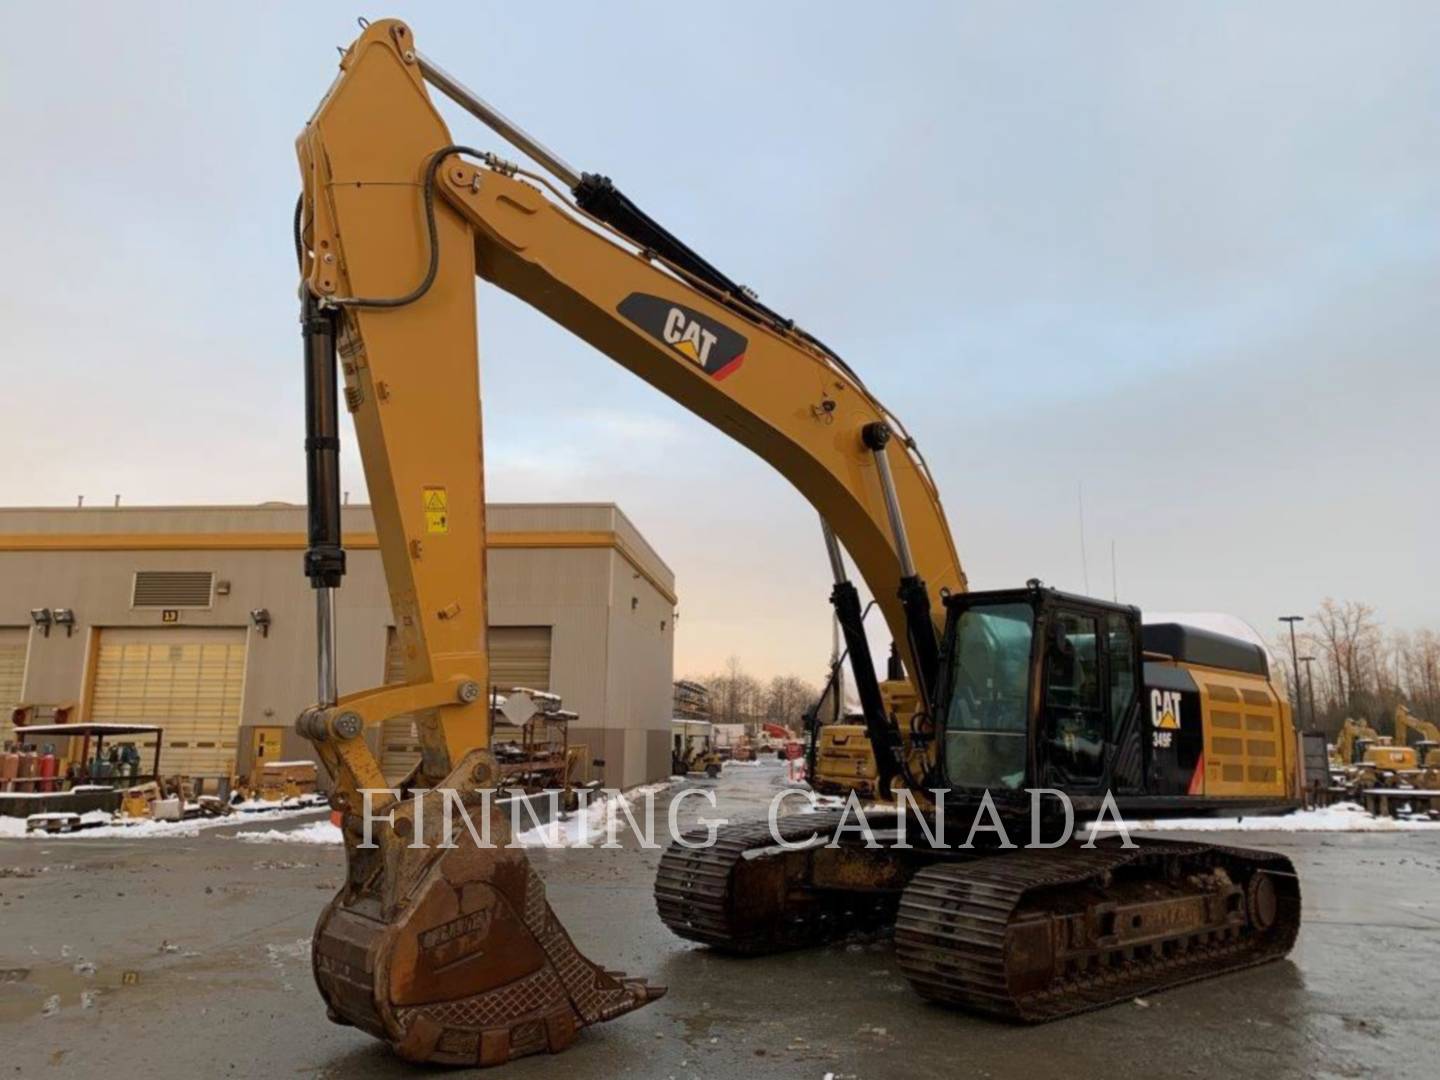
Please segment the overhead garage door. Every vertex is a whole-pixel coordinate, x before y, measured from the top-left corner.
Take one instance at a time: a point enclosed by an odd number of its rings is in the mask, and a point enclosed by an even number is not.
[[[28,628],[0,628],[0,745],[13,738],[13,726],[11,722],[11,711],[21,700],[29,634]]]
[[[490,685],[505,690],[518,685],[538,690],[550,690],[551,626],[524,627],[490,627],[488,640],[491,666]],[[381,744],[381,768],[387,782],[393,783],[404,778],[420,759],[420,747],[413,720],[408,714],[386,720],[382,725]],[[385,683],[389,685],[403,682],[405,677],[403,659],[395,629],[391,626],[387,640]]]
[[[109,629],[101,631],[88,718],[96,722],[158,723],[164,731],[161,771],[167,775],[182,774],[202,777],[229,776],[235,768],[246,658],[246,637],[244,629]]]
[[[546,691],[550,691],[551,643],[551,626],[506,626],[489,628],[490,661],[491,665],[490,684],[503,692],[514,686]]]

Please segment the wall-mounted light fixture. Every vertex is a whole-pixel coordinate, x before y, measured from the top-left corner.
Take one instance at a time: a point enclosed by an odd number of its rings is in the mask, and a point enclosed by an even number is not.
[[[42,630],[44,636],[48,637],[53,620],[53,616],[50,608],[39,608],[35,609],[31,609],[30,614],[33,623]]]
[[[255,628],[261,632],[263,637],[268,638],[268,632],[272,622],[270,612],[265,608],[257,608],[250,611],[250,619]]]
[[[73,609],[65,608],[55,608],[53,611],[53,621],[56,626],[65,626],[67,639],[73,634],[76,620]]]

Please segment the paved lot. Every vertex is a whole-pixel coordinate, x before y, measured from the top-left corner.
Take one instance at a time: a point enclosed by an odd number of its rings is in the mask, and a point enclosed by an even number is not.
[[[722,958],[671,937],[654,915],[650,889],[658,853],[634,850],[533,852],[555,908],[582,949],[598,962],[670,985],[669,996],[643,1011],[588,1031],[564,1058],[528,1058],[491,1076],[550,1077],[560,1065],[579,1077],[933,1077],[1306,1076],[1433,1076],[1440,1025],[1440,832],[1402,834],[1207,834],[1206,839],[1285,850],[1301,870],[1306,906],[1305,925],[1291,960],[1038,1029],[992,1023],[919,1002],[899,974],[888,942],[867,942],[747,961]],[[364,1035],[328,1023],[309,976],[308,943],[315,917],[342,877],[340,849],[313,845],[239,843],[226,828],[179,840],[0,840],[0,969],[0,1074],[179,1077],[232,1075],[370,1077],[420,1074]],[[776,768],[729,770],[717,787],[722,815],[759,814],[780,780]]]

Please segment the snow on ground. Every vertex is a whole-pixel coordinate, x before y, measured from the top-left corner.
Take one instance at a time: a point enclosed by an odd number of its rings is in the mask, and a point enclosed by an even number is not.
[[[671,780],[637,787],[622,793],[597,798],[592,796],[583,814],[577,812],[518,833],[515,838],[522,847],[570,847],[591,846],[606,841],[607,815],[615,813],[617,837],[622,837],[631,829],[622,809],[627,806],[643,829],[645,801],[670,787]],[[342,840],[341,828],[322,820],[293,830],[244,831],[236,834],[236,839],[251,843],[276,843],[339,844]],[[524,808],[511,808],[510,822],[530,820]],[[463,825],[456,823],[456,834],[463,830]],[[657,822],[657,836],[663,826]]]
[[[222,817],[199,817],[181,821],[159,821],[151,819],[125,819],[100,810],[80,814],[81,824],[91,826],[70,833],[26,832],[26,819],[0,816],[0,839],[23,838],[39,838],[47,840],[126,838],[130,839],[185,838],[197,836],[200,831],[226,825],[232,826],[243,823],[288,820],[317,808],[303,803],[288,802],[279,804],[265,802],[266,809],[251,813],[235,814]]]
[[[328,805],[326,796],[316,794],[283,799],[279,803],[261,799],[248,799],[232,804],[232,809],[246,814],[267,811],[278,808],[282,809],[315,808]]]
[[[644,814],[646,800],[667,789],[672,783],[667,781],[640,786],[618,794],[607,794],[602,798],[592,797],[583,813],[577,812],[518,833],[515,838],[522,847],[584,847],[606,842],[607,818],[613,812],[617,839],[624,836],[631,828],[623,810],[628,807],[642,830],[646,824]],[[661,834],[661,825],[657,822],[656,835]],[[521,816],[512,820],[525,820],[522,810]]]
[[[1126,827],[1132,832],[1173,831],[1212,832],[1384,832],[1440,829],[1440,822],[1421,819],[1402,819],[1372,816],[1356,803],[1342,802],[1326,807],[1296,812],[1288,815],[1258,815],[1246,817],[1218,817],[1126,820]],[[1098,831],[1102,833],[1112,833],[1116,831],[1111,823],[1105,822]]]
[[[235,838],[243,842],[254,843],[272,843],[277,842],[319,844],[338,844],[342,842],[342,829],[328,820],[323,820],[309,823],[293,830],[242,831],[235,834]]]

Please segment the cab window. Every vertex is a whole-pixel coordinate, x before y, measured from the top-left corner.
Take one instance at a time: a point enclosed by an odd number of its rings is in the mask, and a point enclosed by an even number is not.
[[[1117,732],[1136,695],[1136,679],[1134,638],[1129,621],[1123,615],[1112,613],[1106,616],[1106,632],[1111,732]]]
[[[1027,603],[977,605],[960,612],[956,623],[945,732],[946,765],[950,783],[959,788],[1023,788],[1026,779],[1027,737],[1033,622],[1033,608]]]
[[[1103,770],[1106,717],[1101,679],[1099,627],[1094,616],[1061,610],[1051,620],[1045,667],[1044,739],[1046,746],[1046,760],[1053,778],[1060,780],[1099,780]]]

